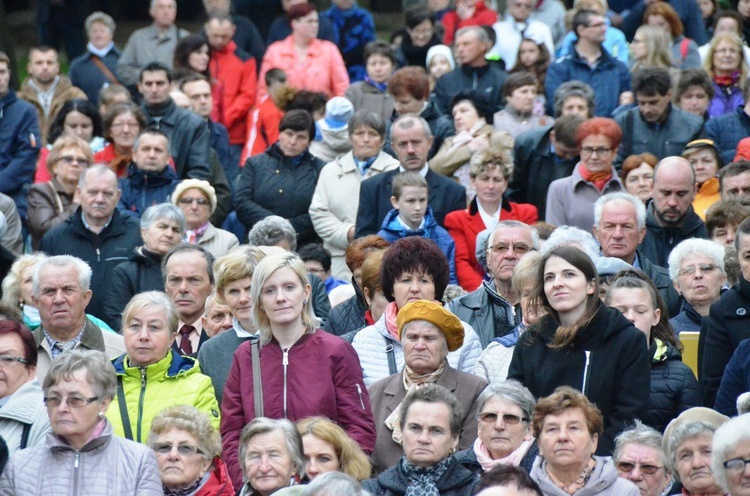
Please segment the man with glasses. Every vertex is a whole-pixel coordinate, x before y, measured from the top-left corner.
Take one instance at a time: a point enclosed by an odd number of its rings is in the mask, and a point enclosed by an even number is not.
[[[537,0],[508,0],[505,17],[493,25],[496,34],[497,40],[489,55],[499,56],[504,61],[506,69],[511,70],[515,65],[518,52],[521,41],[526,38],[531,39],[538,43],[543,43],[551,54],[555,54],[555,47],[551,31],[548,25],[538,20],[530,19]]]
[[[662,448],[662,434],[636,420],[635,425],[622,433],[615,440],[615,449],[612,457],[619,476],[630,481],[639,488],[641,496],[661,496],[667,488],[671,487],[672,475],[667,463],[667,457]]]
[[[680,109],[672,104],[671,77],[669,71],[663,68],[648,68],[637,71],[633,78],[633,86],[637,107],[620,113],[614,117],[623,132],[623,141],[618,150],[616,164],[621,164],[629,155],[651,153],[660,159],[670,156],[681,155],[687,144],[701,136],[703,129],[703,119]]]
[[[472,326],[477,333],[484,349],[495,338],[504,336],[511,332],[520,321],[521,315],[516,310],[520,297],[512,290],[511,281],[514,267],[526,254],[540,248],[539,237],[536,229],[518,221],[508,220],[499,222],[488,241],[487,260],[488,271],[492,279],[484,282],[478,289],[451,302],[447,307],[461,320]]]

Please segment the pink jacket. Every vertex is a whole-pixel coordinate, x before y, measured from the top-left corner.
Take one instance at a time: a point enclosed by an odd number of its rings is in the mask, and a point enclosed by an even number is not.
[[[305,90],[324,93],[330,98],[334,96],[343,96],[349,85],[349,79],[347,71],[338,47],[329,41],[314,39],[309,47],[307,56],[300,61],[294,46],[293,34],[284,39],[271,44],[264,55],[258,80],[258,97],[264,96],[267,92],[265,81],[265,73],[272,68],[282,69],[286,74],[289,85],[299,90]]]
[[[357,354],[349,343],[338,337],[318,329],[315,333],[302,336],[288,351],[288,364],[285,377],[283,362],[284,353],[275,340],[261,348],[260,356],[263,390],[264,416],[275,419],[286,418],[294,422],[313,415],[322,415],[341,425],[368,455],[374,449],[376,433],[370,401],[363,379],[361,366]],[[238,457],[240,435],[243,427],[255,418],[251,341],[246,341],[235,352],[230,372],[226,382],[222,404],[221,427],[224,459],[235,487],[242,487],[242,475]],[[284,405],[285,392],[287,400]]]

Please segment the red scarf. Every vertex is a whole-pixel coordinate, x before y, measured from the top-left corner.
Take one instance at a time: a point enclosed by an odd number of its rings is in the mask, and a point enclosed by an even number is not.
[[[370,310],[366,310],[364,317],[366,322],[367,327],[375,324],[375,322],[373,319],[372,314]]]
[[[611,168],[605,171],[591,173],[586,166],[582,161],[579,168],[579,172],[584,180],[593,184],[601,192],[605,186],[612,176]]]
[[[721,87],[730,87],[737,86],[739,82],[741,75],[739,71],[733,71],[731,75],[725,76],[715,75],[713,79],[715,83]]]

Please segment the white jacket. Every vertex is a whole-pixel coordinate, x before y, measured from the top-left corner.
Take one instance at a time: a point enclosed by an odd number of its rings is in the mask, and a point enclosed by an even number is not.
[[[11,457],[20,447],[24,425],[31,425],[27,441],[27,448],[43,443],[47,433],[51,429],[47,411],[43,402],[43,394],[40,383],[36,378],[20,387],[15,393],[11,395],[8,401],[0,410],[0,434],[6,443]]]
[[[385,326],[385,312],[376,323],[361,330],[354,338],[352,344],[358,354],[363,373],[365,385],[369,388],[373,383],[390,375],[386,346],[392,345],[397,369],[400,371],[404,365],[404,357],[402,345],[392,337]],[[455,351],[448,353],[447,360],[451,367],[466,373],[473,373],[475,364],[482,351],[480,340],[473,328],[468,324],[462,321],[465,335],[462,347]]]
[[[492,341],[484,350],[481,354],[476,363],[473,373],[491,383],[497,383],[506,381],[515,346],[507,347],[499,343]]]

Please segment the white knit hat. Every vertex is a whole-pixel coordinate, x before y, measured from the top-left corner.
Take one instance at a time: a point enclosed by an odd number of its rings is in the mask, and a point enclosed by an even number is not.
[[[450,66],[451,70],[454,70],[456,66],[452,51],[448,46],[444,45],[436,45],[429,48],[426,57],[426,68],[429,72],[430,65],[432,58],[436,55],[441,55],[447,58]]]
[[[208,182],[204,180],[194,179],[187,179],[180,182],[176,187],[171,197],[171,202],[177,206],[180,199],[186,190],[194,188],[202,191],[210,201],[211,214],[213,214],[217,205],[217,198],[214,187]]]

